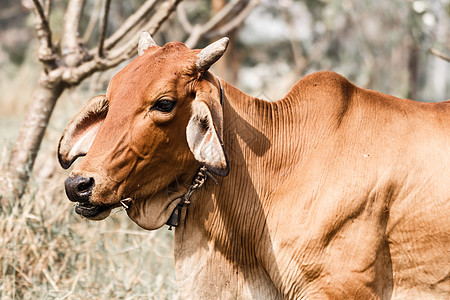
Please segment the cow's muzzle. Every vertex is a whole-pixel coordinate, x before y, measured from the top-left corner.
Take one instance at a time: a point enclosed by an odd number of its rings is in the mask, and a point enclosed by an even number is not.
[[[66,194],[70,201],[82,203],[86,203],[88,202],[92,192],[92,190],[95,184],[94,178],[90,177],[76,176],[69,176],[65,181],[65,188]]]
[[[65,186],[66,194],[70,201],[77,202],[75,208],[75,212],[80,215],[89,219],[102,219],[110,213],[108,213],[112,208],[112,206],[106,205],[98,205],[92,204],[89,200],[91,196],[95,183],[95,179],[91,177],[75,176],[69,176],[65,182]]]
[[[111,206],[101,205],[94,205],[90,203],[82,203],[78,202],[75,207],[75,212],[80,215],[81,215],[86,218],[96,220],[96,219],[100,220],[106,217],[109,213],[112,207]],[[108,212],[108,214],[104,216],[102,216],[104,212]]]

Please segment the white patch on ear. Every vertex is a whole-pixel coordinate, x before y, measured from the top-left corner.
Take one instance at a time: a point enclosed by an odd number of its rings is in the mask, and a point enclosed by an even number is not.
[[[193,107],[193,114],[187,126],[187,140],[189,147],[195,158],[198,162],[206,166],[210,172],[220,176],[226,176],[229,171],[226,155],[221,141],[216,129],[210,109],[204,101],[194,101],[192,105]]]
[[[61,165],[66,170],[76,159],[76,158],[87,154],[108,111],[109,106],[105,95],[95,97],[89,101],[67,126],[60,140],[58,147],[58,158]]]
[[[74,143],[75,142],[69,152],[68,157],[71,158],[87,154],[87,153],[91,146],[97,134],[101,124],[100,122],[96,122],[98,123],[91,126],[86,130],[84,132],[80,132],[77,134],[79,137],[78,139],[74,139]]]

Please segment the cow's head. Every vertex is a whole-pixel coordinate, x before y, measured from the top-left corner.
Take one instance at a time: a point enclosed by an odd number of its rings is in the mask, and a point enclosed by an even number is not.
[[[200,165],[206,166],[210,172],[224,177],[228,172],[228,164],[221,140],[223,129],[223,113],[220,101],[221,92],[218,80],[208,72],[209,67],[223,55],[229,41],[226,37],[201,50],[190,50],[183,43],[175,42],[160,47],[155,44],[148,33],[144,32],[139,43],[139,56],[116,75],[110,82],[106,95],[98,96],[90,100],[68,125],[60,141],[58,151],[59,160],[63,168],[68,168],[78,156],[87,156],[71,173],[65,182],[66,194],[71,201],[78,202],[75,210],[79,214],[90,219],[100,220],[108,216],[112,208],[119,206],[122,199],[132,198],[127,214],[139,225],[147,229],[157,229],[165,223],[185,192]]]

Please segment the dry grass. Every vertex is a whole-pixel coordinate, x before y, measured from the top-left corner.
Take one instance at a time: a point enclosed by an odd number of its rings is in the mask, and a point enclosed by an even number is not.
[[[26,79],[27,84],[22,83],[21,88],[10,88],[8,94],[1,99],[0,126],[0,201],[9,205],[0,206],[0,299],[178,299],[173,262],[173,240],[172,233],[163,228],[157,231],[146,231],[137,227],[121,209],[112,212],[112,216],[101,222],[93,222],[83,219],[73,212],[73,206],[64,194],[63,183],[68,172],[62,170],[57,164],[55,152],[58,139],[68,121],[95,92],[89,90],[89,83],[74,90],[66,92],[57,105],[48,129],[36,163],[29,188],[20,202],[12,197],[8,190],[8,180],[5,175],[10,149],[18,130],[35,82]],[[17,77],[0,72],[1,86],[19,86],[22,71],[38,72],[39,68],[24,66],[27,70],[14,71]]]
[[[20,202],[5,195],[9,205],[0,212],[0,299],[82,299],[175,299],[177,295],[173,263],[172,234],[165,229],[150,232],[139,229],[127,218],[126,213],[120,210],[113,212],[113,216],[102,222],[92,222],[82,219],[73,212],[72,206],[64,195],[62,185],[43,183],[33,184]]]
[[[165,229],[150,232],[139,229],[127,218],[126,213],[120,210],[113,212],[113,216],[102,222],[92,222],[82,219],[73,212],[72,206],[63,193],[62,185],[34,184],[20,202],[5,196],[10,205],[0,212],[0,299],[66,299],[175,299],[177,295],[173,263],[172,234]]]

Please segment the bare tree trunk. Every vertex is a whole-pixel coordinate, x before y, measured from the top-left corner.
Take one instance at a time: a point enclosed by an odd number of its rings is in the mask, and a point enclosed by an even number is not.
[[[9,165],[10,174],[14,190],[14,194],[20,197],[23,193],[27,183],[43,138],[44,134],[52,112],[57,100],[64,90],[64,85],[61,81],[54,83],[49,83],[44,80],[40,80],[38,87],[34,92],[32,101],[29,107],[23,124],[21,128],[16,142],[12,150]]]

